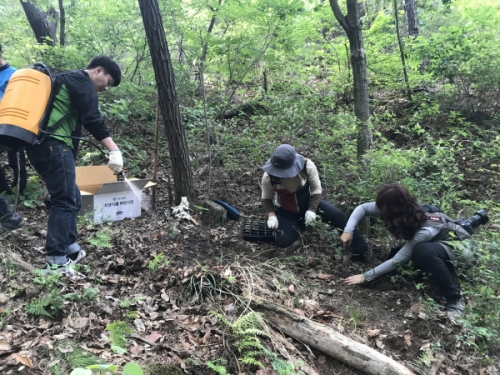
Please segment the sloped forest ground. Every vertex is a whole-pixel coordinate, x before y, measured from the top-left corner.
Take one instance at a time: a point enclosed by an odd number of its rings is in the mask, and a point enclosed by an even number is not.
[[[417,288],[423,280],[400,275],[387,276],[365,287],[345,286],[341,280],[385,259],[391,241],[387,237],[371,236],[369,242],[375,257],[369,265],[352,262],[339,246],[338,233],[320,224],[310,229],[292,246],[284,251],[278,250],[270,243],[244,241],[241,234],[244,217],[262,217],[259,184],[261,173],[259,165],[242,165],[230,174],[221,167],[211,171],[215,197],[228,201],[243,214],[239,221],[229,221],[219,228],[211,225],[204,210],[193,207],[193,216],[200,225],[169,216],[168,159],[165,155],[160,166],[155,210],[150,209],[151,192],[146,192],[142,217],[101,225],[92,225],[82,221],[79,226],[81,243],[88,253],[79,270],[86,278],[74,279],[43,279],[17,265],[14,257],[37,269],[44,265],[43,249],[47,212],[45,208],[19,210],[26,220],[25,227],[2,240],[0,247],[5,256],[0,266],[0,374],[69,374],[73,368],[95,363],[123,364],[130,361],[138,362],[152,375],[177,374],[215,374],[206,366],[225,366],[228,373],[268,375],[309,373],[347,375],[361,373],[268,325],[266,336],[258,336],[271,354],[256,356],[263,366],[243,365],[241,361],[248,353],[236,347],[245,337],[237,328],[237,321],[251,312],[246,297],[253,294],[286,307],[299,314],[321,323],[398,361],[415,363],[433,374],[498,374],[497,356],[488,360],[456,338],[462,334],[461,324],[451,321],[441,310],[443,301],[432,285],[424,290]],[[110,323],[125,322],[131,331],[123,330],[126,340],[119,345],[126,349],[125,353],[116,353]],[[195,171],[196,184],[202,198],[206,191],[206,170],[200,166]],[[48,314],[28,308],[33,301],[38,301]],[[149,162],[142,167],[143,175],[151,175]],[[224,323],[220,316],[225,316],[229,323]],[[262,151],[267,156],[272,150]]]

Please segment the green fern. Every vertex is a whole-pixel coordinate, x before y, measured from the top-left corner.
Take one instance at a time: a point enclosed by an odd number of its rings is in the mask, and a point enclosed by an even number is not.
[[[127,340],[125,335],[134,333],[130,327],[129,327],[127,323],[120,321],[116,321],[111,323],[106,326],[106,331],[109,331],[110,333],[109,339],[111,343],[111,347],[113,351],[118,352],[124,352],[127,345]]]
[[[25,310],[28,314],[38,316],[46,316],[51,318],[53,317],[46,309],[46,307],[50,304],[50,300],[44,299],[32,299],[29,304],[25,308]]]
[[[226,362],[226,361],[222,359],[218,359],[214,361],[208,361],[205,363],[207,367],[214,371],[218,374],[221,375],[230,375],[232,374],[228,373],[224,365]],[[218,364],[218,362],[222,363],[223,364]]]
[[[264,367],[264,365],[254,357],[253,356],[245,355],[241,360],[242,363],[249,365],[254,365],[260,367]],[[258,353],[261,354],[263,353]]]
[[[99,295],[99,290],[95,288],[88,288],[87,290],[86,288],[82,296],[82,300],[86,301],[90,301],[96,299]]]
[[[98,248],[112,248],[111,240],[112,240],[111,236],[101,230],[96,233],[94,237],[88,240],[90,244],[95,246]]]
[[[223,315],[215,311],[211,311],[211,314],[214,316],[226,326],[230,328],[232,328],[233,324]]]
[[[261,343],[259,337],[270,337],[266,332],[262,330],[262,321],[261,314],[253,312],[240,316],[235,322],[230,322],[226,317],[219,313],[212,311],[211,313],[215,316],[226,326],[230,329],[234,339],[234,345],[242,357],[240,359],[243,364],[253,365],[261,367],[264,367],[262,363],[256,358],[265,354],[266,349]]]

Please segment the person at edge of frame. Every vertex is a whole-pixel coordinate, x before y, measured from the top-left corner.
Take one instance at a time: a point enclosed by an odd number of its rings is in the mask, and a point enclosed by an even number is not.
[[[24,225],[24,219],[16,212],[12,211],[7,200],[0,195],[0,238],[5,236],[12,231],[19,229]],[[3,58],[3,49],[1,44],[0,47],[0,102],[2,99],[8,82],[16,69],[10,66]],[[16,153],[12,152],[8,152],[9,161],[9,165],[14,171],[14,181],[17,186],[17,179],[20,177],[24,183],[20,182],[20,187],[22,191],[26,185],[26,177],[24,157],[24,152],[19,152],[20,158],[21,176],[16,176],[18,170]],[[0,192],[12,193],[11,189],[7,182],[3,172],[0,168]],[[24,172],[24,179],[23,176],[23,170]]]

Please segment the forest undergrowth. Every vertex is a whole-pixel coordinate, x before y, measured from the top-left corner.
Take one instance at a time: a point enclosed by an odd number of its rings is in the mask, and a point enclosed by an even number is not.
[[[2,372],[7,374],[22,368],[34,374],[68,374],[71,369],[92,366],[108,372],[130,362],[137,362],[150,375],[177,373],[259,374],[358,373],[294,339],[284,337],[249,307],[244,296],[255,294],[285,306],[403,362],[411,363],[425,370],[453,374],[494,374],[498,354],[500,255],[498,240],[498,137],[488,123],[475,124],[455,112],[441,112],[439,104],[426,96],[411,103],[387,100],[373,110],[374,147],[367,153],[368,173],[355,162],[356,122],[352,115],[329,98],[308,97],[282,105],[281,99],[268,98],[260,113],[210,123],[210,148],[205,142],[207,130],[199,112],[188,114],[186,125],[200,202],[193,202],[193,214],[201,225],[176,220],[163,214],[169,207],[169,161],[166,153],[160,156],[156,210],[145,210],[141,218],[95,226],[83,218],[79,223],[80,236],[90,255],[79,270],[87,278],[73,281],[54,276],[32,275],[6,256],[1,267]],[[320,223],[303,235],[300,241],[284,252],[275,250],[271,244],[242,241],[240,222],[229,221],[225,227],[212,227],[204,215],[203,198],[222,199],[240,210],[244,217],[262,217],[259,183],[262,166],[276,145],[289,142],[318,165],[324,190],[324,197],[348,213],[358,204],[373,199],[379,186],[392,182],[402,182],[422,202],[437,205],[451,217],[467,218],[480,208],[487,209],[491,221],[476,233],[477,260],[460,281],[468,305],[464,317],[451,324],[441,312],[443,302],[432,283],[409,267],[360,289],[342,285],[342,278],[371,266],[351,263],[339,247],[338,234]],[[25,228],[1,243],[3,253],[15,254],[34,268],[42,267],[45,208],[28,208],[41,203],[39,181],[32,177],[29,184],[34,192],[21,212],[28,220]],[[136,133],[143,131],[131,120],[126,134],[119,138],[132,175],[143,178],[150,175],[152,157],[150,153],[151,133],[137,143]],[[372,222],[368,238],[377,263],[386,257],[388,249],[397,243],[381,230],[380,223]],[[91,149],[84,148],[81,154],[86,163],[102,163]],[[213,165],[208,169],[208,151]]]

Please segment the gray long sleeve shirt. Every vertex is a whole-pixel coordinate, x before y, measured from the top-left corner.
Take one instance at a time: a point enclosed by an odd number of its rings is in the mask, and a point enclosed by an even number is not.
[[[403,246],[396,254],[393,258],[388,260],[376,267],[364,273],[365,281],[371,281],[397,268],[399,265],[408,261],[412,258],[413,248],[418,244],[424,242],[430,242],[436,235],[439,231],[435,228],[431,227],[423,227],[415,233],[414,237]],[[359,205],[352,213],[343,232],[351,233],[352,234],[356,226],[365,216],[380,217],[380,212],[376,206],[375,202],[370,202]],[[446,245],[442,244],[446,248]]]

